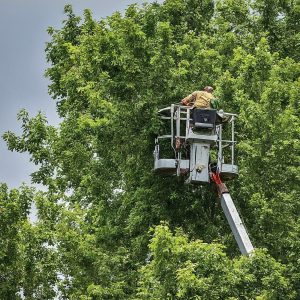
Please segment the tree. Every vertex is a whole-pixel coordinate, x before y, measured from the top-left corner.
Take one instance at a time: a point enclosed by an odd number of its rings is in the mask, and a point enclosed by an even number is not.
[[[99,22],[92,19],[91,11],[86,10],[82,21],[74,15],[70,6],[65,7],[67,18],[59,30],[48,28],[51,39],[46,48],[47,58],[51,66],[46,73],[51,82],[49,89],[57,104],[57,110],[62,120],[59,128],[50,127],[41,113],[31,119],[24,110],[19,115],[23,130],[21,137],[9,132],[4,135],[10,149],[29,153],[33,162],[40,167],[32,176],[33,182],[45,185],[49,191],[35,195],[39,217],[38,226],[30,229],[32,238],[24,242],[28,250],[35,239],[42,242],[34,243],[40,252],[29,252],[30,262],[40,262],[41,271],[51,262],[50,273],[43,276],[34,268],[29,272],[33,278],[27,298],[51,297],[55,290],[62,299],[256,299],[295,299],[300,296],[299,284],[300,272],[298,257],[299,210],[299,61],[297,48],[298,32],[291,27],[296,20],[298,4],[261,1],[220,1],[167,0],[162,4],[130,5],[123,16],[119,12]],[[178,101],[191,91],[205,85],[215,86],[217,94],[224,104],[224,110],[239,113],[238,134],[239,179],[229,185],[256,247],[268,249],[257,251],[252,258],[239,257],[238,250],[216,197],[209,187],[188,186],[169,177],[156,177],[151,173],[153,141],[161,125],[156,115],[157,109]],[[47,283],[50,290],[37,294],[38,287]],[[288,29],[290,34],[288,44],[281,32]]]
[[[293,298],[294,294],[289,289],[287,279],[282,275],[284,272],[283,267],[263,251],[256,251],[255,255],[249,258],[244,257],[231,260],[225,255],[221,245],[215,244],[206,244],[199,240],[189,242],[186,237],[178,231],[174,236],[166,225],[163,224],[156,227],[150,244],[151,254],[151,260],[147,265],[142,268],[142,276],[137,299],[256,299],[286,299]]]
[[[23,265],[21,257],[23,253],[21,239],[22,241],[22,235],[19,230],[25,226],[27,219],[27,214],[29,210],[32,199],[31,198],[32,191],[24,187],[20,191],[14,190],[9,192],[7,187],[5,184],[1,184],[0,189],[1,228],[1,237],[0,241],[1,249],[0,264],[1,272],[0,283],[1,287],[0,292],[1,298],[5,299],[18,299],[17,293],[19,292],[20,285],[22,278],[20,270],[21,270]]]

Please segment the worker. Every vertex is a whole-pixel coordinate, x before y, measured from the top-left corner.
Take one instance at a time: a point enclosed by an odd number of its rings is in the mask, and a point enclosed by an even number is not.
[[[217,109],[219,108],[219,104],[217,100],[213,95],[213,89],[211,86],[207,86],[201,91],[196,91],[191,94],[183,99],[181,100],[181,104],[185,105],[186,106],[191,106],[192,108],[209,109],[214,108],[212,109]]]

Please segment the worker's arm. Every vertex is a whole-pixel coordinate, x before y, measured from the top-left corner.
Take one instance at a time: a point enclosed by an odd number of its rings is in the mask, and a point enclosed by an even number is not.
[[[181,100],[181,104],[185,105],[186,106],[193,105],[193,103],[195,99],[195,94],[193,93],[189,95],[188,96]]]

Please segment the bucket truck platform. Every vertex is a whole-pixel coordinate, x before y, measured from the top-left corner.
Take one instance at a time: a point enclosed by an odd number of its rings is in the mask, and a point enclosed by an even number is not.
[[[238,115],[212,109],[193,109],[188,106],[183,106],[179,104],[172,104],[171,106],[159,110],[158,114],[162,121],[166,123],[164,127],[167,132],[156,137],[155,141],[154,160],[154,173],[162,175],[176,175],[185,178],[186,183],[197,184],[204,184],[215,183],[218,189],[221,201],[222,208],[242,254],[248,255],[252,252],[253,247],[244,225],[233,202],[226,186],[222,181],[230,180],[238,177],[238,167],[235,163],[235,121]]]

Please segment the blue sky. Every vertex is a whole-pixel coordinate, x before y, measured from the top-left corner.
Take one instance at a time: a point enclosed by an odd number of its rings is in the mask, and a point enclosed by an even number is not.
[[[98,20],[111,14],[117,10],[123,12],[129,4],[147,2],[143,0],[77,0],[0,0],[0,102],[1,106],[0,115],[0,135],[9,130],[17,133],[21,132],[20,125],[17,121],[17,113],[24,107],[33,117],[39,110],[45,113],[50,124],[57,125],[59,121],[55,109],[55,103],[48,94],[47,89],[48,82],[43,73],[47,67],[44,49],[49,37],[46,30],[49,26],[60,28],[64,16],[63,9],[65,4],[71,4],[75,13],[81,16],[85,8],[91,9],[94,19]],[[0,145],[0,182],[5,182],[11,188],[20,186],[22,182],[30,183],[29,174],[35,170],[35,166],[29,162],[29,155],[8,151],[5,143],[1,138]],[[162,0],[156,1],[162,3]]]

